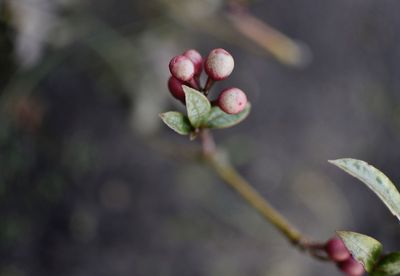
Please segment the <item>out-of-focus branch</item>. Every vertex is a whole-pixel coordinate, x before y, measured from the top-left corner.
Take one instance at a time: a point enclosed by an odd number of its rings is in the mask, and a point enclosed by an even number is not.
[[[230,10],[227,16],[229,20],[232,24],[240,33],[266,50],[282,63],[294,66],[303,66],[309,63],[311,59],[311,53],[308,47],[303,43],[295,41],[284,34],[253,15],[245,9],[235,5]]]
[[[182,26],[200,31],[212,36],[222,41],[237,45],[251,52],[266,54],[271,55],[280,62],[288,66],[301,67],[307,65],[311,60],[312,55],[310,50],[305,43],[292,39],[275,28],[253,15],[247,8],[249,0],[225,1],[229,8],[224,13],[222,6],[210,8],[208,13],[202,12],[198,12],[195,17],[188,7],[190,2],[182,1],[162,1],[170,12],[170,18]],[[201,1],[197,1],[196,4],[203,9],[207,4]]]

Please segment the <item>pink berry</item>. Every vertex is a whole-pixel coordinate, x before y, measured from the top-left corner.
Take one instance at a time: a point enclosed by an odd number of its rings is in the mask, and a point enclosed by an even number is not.
[[[208,56],[205,62],[205,68],[206,72],[211,79],[216,80],[222,80],[228,77],[232,72],[234,68],[234,60],[230,53],[223,49],[218,48],[211,51]]]
[[[172,76],[171,76],[168,81],[168,87],[170,91],[173,96],[174,97],[184,103],[185,103],[185,95],[182,86],[184,83],[177,79]]]
[[[344,261],[339,263],[338,265],[340,269],[341,270],[349,276],[360,276],[364,274],[364,269],[363,265],[351,257],[348,258],[348,259]]]
[[[326,242],[325,249],[328,255],[333,261],[338,262],[343,261],[349,258],[350,257],[350,253],[343,242],[339,237],[333,237],[335,238],[331,238],[327,243]]]
[[[173,76],[177,79],[183,82],[184,82],[188,81],[192,79],[194,75],[195,69],[193,62],[187,57],[182,55],[172,58],[169,64],[169,68],[172,75]]]
[[[225,112],[229,114],[237,114],[244,110],[246,106],[247,100],[246,94],[241,90],[237,88],[229,88],[224,90],[223,90],[218,99],[218,106]]]
[[[200,53],[197,51],[193,49],[191,49],[184,52],[183,55],[187,57],[191,60],[194,65],[195,70],[194,74],[195,76],[199,76],[201,74],[203,65],[203,59]]]

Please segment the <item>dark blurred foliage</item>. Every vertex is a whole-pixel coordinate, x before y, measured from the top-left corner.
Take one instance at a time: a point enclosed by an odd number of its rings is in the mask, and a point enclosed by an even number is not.
[[[246,178],[301,230],[318,239],[327,239],[338,229],[357,231],[371,235],[382,241],[388,250],[400,249],[399,225],[377,198],[358,182],[329,165],[325,160],[343,157],[352,157],[365,160],[379,168],[395,181],[399,181],[400,151],[400,93],[400,31],[399,2],[390,0],[336,1],[246,1],[200,0],[155,1],[0,0],[0,276],[45,275],[230,275],[340,275],[334,266],[320,263],[296,251],[249,207],[201,164],[176,159],[176,146],[181,150],[192,145],[160,124],[158,113],[181,107],[168,94],[166,85],[169,58],[189,48],[196,48],[205,55],[211,48],[224,47],[235,56],[236,67],[231,79],[217,85],[217,90],[234,84],[246,91],[253,106],[252,114],[244,123],[232,129],[216,132],[217,143],[230,150],[232,159]]]

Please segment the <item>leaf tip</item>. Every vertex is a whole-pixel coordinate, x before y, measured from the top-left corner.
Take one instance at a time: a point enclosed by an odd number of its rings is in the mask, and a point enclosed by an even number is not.
[[[189,92],[191,88],[192,90],[192,88],[184,84],[183,83],[182,88],[185,94],[188,93],[188,90]]]
[[[338,158],[340,159],[328,160],[328,162],[336,166],[340,167],[345,166],[351,161],[360,161],[352,158]]]
[[[332,159],[328,160],[329,163],[334,164],[335,164],[335,165],[345,161],[345,160],[349,158],[340,158],[338,159]]]
[[[348,231],[340,230],[336,230],[338,231],[335,231],[336,235],[340,238],[343,239],[344,236],[350,232]]]

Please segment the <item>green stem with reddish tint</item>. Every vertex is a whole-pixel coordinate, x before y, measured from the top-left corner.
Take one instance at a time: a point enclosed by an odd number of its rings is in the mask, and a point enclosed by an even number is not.
[[[232,188],[251,206],[255,209],[293,244],[297,246],[301,249],[309,252],[315,258],[326,260],[321,243],[315,243],[309,242],[299,230],[298,230],[280,213],[257,191],[252,187],[248,181],[244,179],[222,154],[218,151],[211,133],[208,129],[203,129],[200,134],[202,142],[203,155],[204,159],[217,174],[222,179]]]

